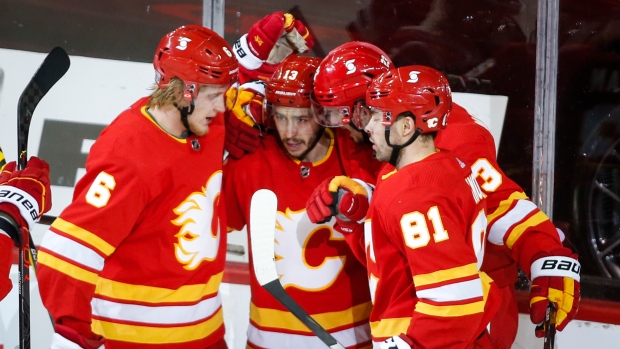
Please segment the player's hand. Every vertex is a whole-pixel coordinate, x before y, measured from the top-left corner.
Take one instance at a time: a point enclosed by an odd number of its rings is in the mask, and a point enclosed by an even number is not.
[[[33,225],[44,213],[49,211],[52,205],[49,174],[50,171],[49,166],[45,161],[35,157],[31,157],[27,164],[26,168],[22,170],[16,170],[16,162],[7,163],[0,176],[0,210],[8,214],[17,222],[20,227],[31,230]]]
[[[302,21],[294,19],[293,15],[287,13],[284,14],[285,18],[285,37],[288,42],[296,52],[303,53],[310,51],[314,44],[314,40],[308,29]]]
[[[294,52],[301,53],[309,51],[314,44],[314,40],[305,25],[290,14],[286,14],[282,12],[275,12],[266,16],[252,25],[247,34],[245,34],[234,44],[233,51],[240,64],[240,81],[244,82],[257,79],[267,81],[271,76],[281,61]]]
[[[59,324],[55,324],[55,332],[52,338],[50,349],[104,349],[105,340],[101,337],[90,339],[85,338],[72,328]]]
[[[560,331],[573,319],[577,311],[580,299],[580,264],[577,260],[578,256],[566,247],[553,249],[550,253],[540,253],[535,256],[531,268],[532,285],[530,292],[530,318],[535,325],[544,322],[547,307],[550,301],[557,305],[556,324],[556,329]],[[544,331],[536,330],[536,337],[544,337]]]
[[[255,81],[243,84],[239,87],[236,102],[234,105],[227,99],[227,111],[225,115],[226,128],[225,147],[231,157],[235,159],[240,159],[245,153],[254,153],[259,146],[262,135],[260,130],[262,121],[262,108],[264,97],[264,91],[265,87],[264,83]]]
[[[380,349],[413,349],[413,342],[406,335],[402,334],[401,335],[392,337],[388,339],[381,343]]]
[[[346,176],[337,176],[324,180],[314,191],[307,202],[306,207],[309,218],[314,223],[324,223],[330,220],[334,215],[336,218],[336,225],[342,233],[348,233],[353,231],[357,225],[362,224],[366,216],[369,206],[370,195],[372,190],[370,186],[361,183]]]

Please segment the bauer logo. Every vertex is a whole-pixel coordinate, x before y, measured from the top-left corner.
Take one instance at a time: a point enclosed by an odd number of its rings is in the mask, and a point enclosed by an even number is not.
[[[579,275],[581,267],[579,263],[570,261],[565,259],[560,260],[552,259],[546,259],[542,265],[541,270],[553,270],[570,271]]]

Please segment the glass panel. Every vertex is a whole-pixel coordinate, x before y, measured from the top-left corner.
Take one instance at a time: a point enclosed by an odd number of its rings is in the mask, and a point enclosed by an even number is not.
[[[559,56],[558,87],[554,213],[555,221],[564,231],[568,231],[580,255],[584,275],[617,280],[603,282],[618,287],[620,276],[620,89],[619,81],[620,57],[620,5],[614,1],[595,0],[590,2],[570,1],[560,1]],[[601,287],[593,288],[593,296],[609,298],[611,294],[603,295]],[[602,284],[603,280],[597,280],[596,284]]]
[[[55,46],[61,46],[71,55],[143,62],[152,62],[154,51],[161,38],[168,32],[184,24],[202,24],[202,0],[188,0],[180,4],[173,0],[148,1],[144,0],[120,1],[89,1],[69,0],[57,1],[49,0],[37,1],[1,0],[0,5],[0,47],[12,49],[40,52],[48,52]]]

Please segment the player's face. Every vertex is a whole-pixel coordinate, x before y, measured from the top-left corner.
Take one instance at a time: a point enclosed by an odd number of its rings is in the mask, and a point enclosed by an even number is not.
[[[383,119],[383,112],[378,109],[373,109],[367,123],[364,129],[368,134],[370,140],[373,144],[372,148],[374,152],[377,159],[381,161],[387,162],[390,160],[392,149],[387,143],[385,137],[385,127],[382,123]]]
[[[228,85],[203,85],[194,100],[195,105],[195,109],[188,117],[188,123],[191,131],[198,136],[204,136],[209,130],[209,125],[213,119],[219,113],[223,113],[225,109],[225,94],[228,89]]]
[[[305,153],[314,142],[321,126],[316,122],[312,116],[309,108],[286,107],[282,106],[275,106],[274,115],[274,122],[281,140],[288,154],[293,157],[297,157]]]

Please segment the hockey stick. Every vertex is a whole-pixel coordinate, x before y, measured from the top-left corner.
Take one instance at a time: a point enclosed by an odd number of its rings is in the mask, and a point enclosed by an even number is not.
[[[545,319],[542,323],[536,326],[536,331],[545,331],[544,343],[543,348],[546,349],[553,349],[555,340],[556,330],[556,325],[555,325],[557,309],[555,303],[550,302],[546,310]]]
[[[234,255],[243,256],[245,253],[245,249],[243,245],[227,243],[227,253],[233,254]],[[38,223],[41,224],[47,225],[51,225],[58,217],[53,216],[49,215],[43,215],[40,219]]]
[[[545,333],[544,344],[544,349],[553,349],[555,340],[556,330],[556,313],[557,311],[555,303],[549,302],[549,305],[547,309],[544,324]]]
[[[18,139],[18,156],[17,167],[20,171],[25,168],[27,163],[27,148],[30,123],[35,109],[41,100],[51,88],[67,71],[70,65],[69,57],[63,48],[55,47],[46,57],[22,93],[19,98],[17,127]],[[22,245],[19,251],[19,309],[20,349],[30,349],[30,308],[29,267],[31,258],[36,271],[36,249],[29,231],[22,228]]]
[[[332,349],[345,349],[342,345],[291,298],[281,285],[275,265],[275,254],[274,249],[277,206],[277,197],[272,191],[265,189],[260,189],[252,195],[250,210],[250,239],[254,272],[259,283],[317,336],[323,342]]]

